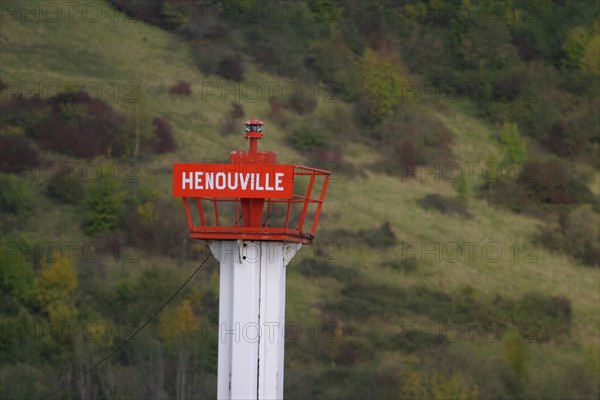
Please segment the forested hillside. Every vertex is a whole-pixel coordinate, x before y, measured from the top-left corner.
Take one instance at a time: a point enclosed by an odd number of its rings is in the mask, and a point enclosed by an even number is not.
[[[229,151],[246,149],[242,122],[253,116],[266,122],[261,149],[277,152],[279,162],[309,165],[333,171],[315,245],[304,247],[287,269],[285,398],[431,398],[440,399],[541,398],[598,399],[600,392],[600,7],[596,1],[476,1],[472,0],[352,1],[30,0],[1,1],[0,41],[1,256],[0,261],[0,398],[31,399],[212,398],[216,395],[219,265],[212,257],[171,302],[167,301],[210,253],[204,242],[189,240],[183,204],[170,193],[173,162],[228,162]]]

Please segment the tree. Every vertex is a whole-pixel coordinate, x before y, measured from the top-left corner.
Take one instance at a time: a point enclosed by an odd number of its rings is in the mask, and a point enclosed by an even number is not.
[[[33,208],[35,200],[32,192],[25,182],[17,177],[12,175],[5,175],[2,184],[2,189],[0,192],[0,211],[20,215],[24,215],[30,212]]]
[[[590,32],[586,27],[580,26],[576,26],[569,31],[567,38],[563,44],[562,49],[565,54],[563,62],[567,67],[574,68],[579,68],[581,60],[585,52],[587,43],[590,41]]]
[[[565,54],[564,63],[567,67],[576,69],[579,68],[585,73],[594,77],[600,77],[600,38],[599,25],[597,24],[592,27],[577,26],[570,30],[566,40],[563,44],[562,49]]]
[[[92,235],[97,235],[107,230],[113,229],[119,224],[124,207],[124,196],[120,189],[120,183],[113,175],[109,173],[110,166],[105,166],[102,170],[101,176],[90,188],[86,197],[86,206],[84,228],[85,233]]]
[[[47,313],[51,321],[58,324],[67,322],[76,315],[77,310],[74,304],[75,293],[77,286],[77,272],[75,268],[73,260],[71,260],[63,254],[59,255],[55,250],[46,259],[42,260],[40,269],[37,276],[36,287],[36,299],[43,311]]]
[[[581,69],[588,74],[596,78],[600,78],[600,34],[595,34],[590,40],[585,47],[584,52],[581,58]]]
[[[175,347],[177,355],[176,394],[177,400],[186,398],[186,386],[187,368],[189,360],[189,344],[186,339],[198,328],[198,319],[194,314],[190,300],[185,299],[172,313],[167,313],[162,315],[159,321],[159,335],[166,341],[168,345]]]
[[[517,123],[505,121],[499,135],[503,156],[502,164],[510,164],[519,163],[525,160],[527,155],[527,144],[524,138],[519,133]]]
[[[15,242],[2,242],[3,255],[0,258],[0,286],[3,293],[8,293],[20,300],[22,302],[27,303],[34,298],[34,283],[35,275],[32,264],[28,261],[19,249],[15,246]]]
[[[376,52],[371,49],[367,49],[363,55],[361,62],[362,64],[362,86],[363,98],[370,118],[377,122],[392,114],[394,108],[398,105],[401,100],[404,79],[400,72],[400,61],[398,55],[389,51],[382,51]]]

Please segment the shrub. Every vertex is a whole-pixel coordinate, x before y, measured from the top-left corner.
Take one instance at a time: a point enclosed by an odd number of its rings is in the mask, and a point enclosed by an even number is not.
[[[360,67],[357,56],[348,48],[341,38],[337,38],[329,41],[320,41],[311,46],[305,61],[307,67],[317,75],[317,81],[323,82],[332,93],[334,93],[346,101],[353,101],[358,97],[360,84]]]
[[[295,267],[302,276],[318,279],[327,277],[335,279],[341,282],[351,282],[361,275],[355,268],[346,267],[342,265],[331,263],[326,261],[322,261],[318,259],[311,259],[305,258]]]
[[[286,108],[291,110],[298,115],[305,115],[311,113],[315,109],[316,105],[316,100],[307,94],[310,90],[304,86],[300,95],[297,96],[297,98],[290,98],[286,103]]]
[[[191,84],[190,82],[182,81],[177,81],[179,82],[173,85],[169,88],[169,93],[172,94],[183,96],[190,96],[192,93]]]
[[[357,282],[348,284],[342,291],[343,300],[336,303],[325,306],[323,309],[333,311],[340,311],[343,317],[364,319],[373,316],[389,317],[391,315],[397,315],[405,309],[404,300],[406,300],[404,290],[386,286],[374,285]]]
[[[360,230],[358,235],[364,238],[366,244],[371,247],[379,248],[383,248],[390,247],[395,245],[397,241],[396,236],[391,227],[390,223],[386,221],[382,225],[377,228],[369,230]]]
[[[572,307],[569,299],[561,295],[555,296],[545,295],[537,293],[530,293],[525,295],[517,301],[505,299],[496,300],[496,306],[499,313],[498,317],[506,320],[518,325],[526,340],[533,341],[545,341],[555,337],[569,330],[572,318]]]
[[[344,242],[339,244],[345,246],[367,245],[376,248],[385,248],[393,246],[397,244],[397,238],[391,227],[390,223],[386,221],[378,227],[370,229],[362,229],[354,232],[343,229],[336,230],[333,234],[336,238],[344,237]]]
[[[400,72],[400,66],[399,57],[395,54],[389,51],[384,51],[376,52],[368,48],[363,55],[361,62],[362,64],[362,94],[367,113],[370,119],[374,122],[379,122],[391,114],[396,106],[401,100],[404,78]]]
[[[398,152],[401,159],[403,163],[416,165],[418,163],[416,151],[414,144],[411,140],[404,140],[401,144]],[[410,176],[416,175],[414,169]]]
[[[150,200],[142,204],[135,208],[129,209],[124,218],[124,223],[128,240],[137,244],[143,248],[151,252],[177,257],[181,255],[182,247],[188,235],[187,225],[184,218],[173,218],[180,215],[181,209],[175,207],[171,201],[160,200],[154,201]]]
[[[153,121],[154,129],[156,135],[158,140],[156,146],[156,151],[158,154],[173,151],[176,149],[176,144],[175,140],[173,136],[172,129],[170,122],[166,119],[161,117],[155,117]]]
[[[8,173],[21,174],[25,168],[33,168],[37,166],[39,162],[39,153],[29,142],[26,138],[20,135],[0,135],[0,157],[2,170]]]
[[[559,118],[554,121],[550,129],[543,139],[542,142],[549,150],[562,157],[574,157],[589,154],[593,154],[600,142],[598,134],[600,127],[600,115],[598,99],[579,102],[573,109],[565,113]]]
[[[549,249],[561,251],[572,256],[587,265],[600,267],[600,214],[593,210],[591,206],[580,206],[568,212],[563,213],[560,218],[560,223],[558,227],[551,229],[545,227],[539,236],[540,243]]]
[[[512,123],[505,121],[499,135],[500,142],[503,155],[503,163],[506,164],[521,163],[526,159],[527,153],[527,144],[520,134],[516,123]]]
[[[231,51],[230,46],[218,42],[209,44],[196,46],[192,56],[197,67],[200,70],[205,74],[219,74],[219,69],[220,63]]]
[[[556,160],[552,160],[533,164],[533,168],[521,172],[517,181],[531,201],[542,203],[560,205],[587,202],[592,200],[591,192],[587,187],[563,162]]]
[[[38,129],[41,124],[48,116],[50,109],[47,101],[43,100],[38,96],[27,98],[20,96],[16,96],[4,101],[0,102],[0,132],[4,135],[20,134],[31,135],[34,131]]]
[[[73,174],[60,174],[62,175],[49,182],[46,191],[49,196],[61,202],[71,204],[78,204],[83,200],[85,193],[85,188],[82,182]]]
[[[168,25],[163,23],[163,17],[162,10],[164,1],[150,1],[132,2],[128,0],[110,0],[116,9],[128,15],[133,18],[158,26],[165,28],[169,27]]]
[[[293,25],[295,29],[290,29],[291,25],[281,17],[275,17],[273,23],[265,24],[249,24],[248,28],[244,33],[244,37],[246,45],[249,50],[249,56],[263,69],[276,75],[291,77],[298,77],[305,72],[304,63],[307,35],[300,35],[299,33],[305,27],[304,20],[296,21]],[[300,19],[306,19],[307,14],[303,12]],[[298,3],[299,7],[304,7],[304,3]],[[313,26],[321,25],[322,26],[327,24],[313,24]],[[322,36],[315,40],[323,40]],[[308,24],[314,21],[308,20]]]
[[[586,206],[577,208],[561,219],[560,223],[562,232],[565,240],[565,245],[564,249],[569,253],[586,264],[594,266],[600,266],[600,214],[592,210],[590,206]]]
[[[295,130],[290,134],[287,137],[288,142],[298,151],[307,151],[315,149],[326,149],[330,147],[329,137],[319,129],[305,125],[299,129]]]
[[[0,192],[0,211],[20,215],[26,214],[32,210],[34,206],[34,196],[27,184],[17,177],[12,175],[7,175],[3,177],[2,189]]]
[[[487,179],[482,188],[481,194],[491,203],[506,207],[517,212],[525,212],[535,215],[542,216],[558,210],[557,206],[586,203],[593,201],[593,195],[581,179],[563,162],[556,160],[525,163],[516,179],[509,174],[505,174],[493,181]]]
[[[426,107],[405,103],[396,113],[374,129],[373,136],[378,142],[379,150],[384,154],[384,161],[376,164],[373,168],[391,174],[410,177],[414,175],[415,168],[408,168],[408,166],[425,165],[432,165],[447,162],[453,159],[451,151],[451,144],[454,136],[445,124],[431,113]]]
[[[0,258],[0,284],[3,293],[9,293],[23,303],[27,303],[33,299],[34,293],[34,287],[35,275],[32,263],[27,259],[20,249],[17,251],[8,251],[16,248],[17,241],[13,239],[2,244],[3,254]]]
[[[44,120],[39,128],[32,132],[32,136],[37,139],[40,144],[47,149],[70,155],[89,158],[101,155],[122,155],[126,150],[126,143],[122,129],[125,118],[121,114],[116,112],[107,104],[100,100],[94,99],[84,92],[79,91],[74,93],[68,93],[62,92],[50,99],[51,108],[49,116]]]
[[[224,78],[227,79],[239,82],[243,80],[245,71],[245,68],[241,59],[240,56],[232,55],[228,55],[223,58],[219,63],[217,73]]]
[[[84,215],[84,224],[83,229],[86,234],[94,236],[117,227],[121,221],[122,215],[124,208],[124,196],[122,192],[118,181],[112,178],[112,176],[104,171],[101,178],[96,182],[92,183],[85,198],[86,209]]]

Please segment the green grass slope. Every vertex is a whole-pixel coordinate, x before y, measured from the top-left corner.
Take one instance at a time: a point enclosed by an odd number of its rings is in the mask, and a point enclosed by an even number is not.
[[[334,272],[315,280],[302,272],[300,260],[292,262],[288,276],[287,319],[309,325],[321,317],[325,306],[344,301],[343,288],[366,284],[376,288],[388,287],[400,290],[420,287],[453,295],[468,287],[475,289],[475,301],[490,305],[498,295],[515,301],[530,293],[565,297],[571,300],[573,320],[569,332],[558,339],[528,345],[530,370],[557,373],[552,366],[570,360],[584,360],[590,346],[597,354],[600,337],[600,270],[579,265],[570,257],[551,252],[534,242],[541,225],[540,219],[493,207],[475,195],[474,189],[481,181],[481,166],[498,153],[492,137],[493,127],[472,116],[457,104],[436,112],[456,136],[452,151],[459,163],[478,163],[468,198],[469,218],[423,209],[418,202],[429,193],[452,197],[457,194],[451,183],[435,179],[434,175],[423,168],[417,172],[417,179],[405,180],[371,171],[367,166],[382,161],[380,153],[364,144],[349,144],[344,155],[346,161],[365,171],[364,176],[353,176],[335,171],[328,192],[316,245],[303,250],[303,258],[314,258],[315,249],[323,249],[326,267],[330,272],[337,268],[348,276],[337,277]],[[75,12],[72,23],[64,15],[58,23],[43,21],[24,21],[14,14],[3,19],[0,37],[0,79],[26,89],[38,83],[43,87],[71,82],[102,88],[102,99],[120,111],[131,112],[141,95],[151,114],[165,116],[172,124],[179,150],[139,160],[140,178],[153,184],[162,197],[169,198],[171,182],[170,167],[173,162],[226,161],[230,150],[245,148],[241,130],[238,135],[224,136],[219,134],[220,125],[235,98],[231,93],[222,99],[206,91],[207,85],[235,88],[247,115],[255,115],[266,122],[266,137],[260,147],[278,152],[279,162],[302,162],[302,155],[286,144],[283,128],[270,120],[268,98],[265,93],[256,101],[244,99],[241,87],[253,82],[278,82],[285,85],[285,80],[250,67],[243,82],[236,84],[216,76],[203,75],[194,65],[191,48],[176,36],[151,26],[127,18],[106,3],[93,1],[103,15],[92,22]],[[79,240],[83,235],[69,206],[54,206],[42,198],[43,209],[36,209],[35,221],[26,221],[26,226],[48,240]],[[371,316],[362,320],[341,322],[353,328],[344,334],[368,341],[372,329],[373,339],[399,333],[402,322],[431,322],[429,315],[418,312],[395,320]],[[339,233],[376,229],[387,221],[398,241],[389,247],[373,247]],[[470,343],[466,339],[450,345],[457,355],[465,349],[488,361],[502,357],[501,343]],[[298,370],[306,367],[292,346],[286,362],[291,385],[299,379]],[[380,350],[375,368],[385,369],[387,364],[410,363],[408,359]],[[168,88],[179,80],[192,82],[192,96],[181,97],[168,94]],[[410,255],[417,256],[418,268],[411,273],[385,266],[391,261],[400,263]],[[346,108],[345,104],[319,101],[313,113],[318,116]],[[143,265],[175,265],[179,261],[141,253]],[[334,384],[324,396],[335,397],[345,392]],[[195,260],[189,260],[183,271],[192,271]],[[287,117],[295,122],[303,118],[291,114]],[[127,102],[131,90],[136,101]],[[171,218],[185,218],[183,211]],[[30,1],[43,7],[47,3]],[[459,257],[455,252],[458,247],[462,252]]]

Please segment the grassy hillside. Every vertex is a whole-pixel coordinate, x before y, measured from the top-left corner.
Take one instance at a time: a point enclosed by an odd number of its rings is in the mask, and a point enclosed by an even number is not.
[[[303,116],[284,108],[282,116],[275,116],[263,83],[276,81],[280,87],[299,81],[276,75],[241,53],[247,68],[243,80],[236,82],[198,70],[195,60],[204,56],[190,40],[118,13],[109,2],[92,1],[101,16],[90,21],[76,11],[72,22],[64,15],[54,24],[40,12],[49,2],[27,1],[38,6],[39,18],[24,17],[3,5],[0,74],[5,102],[15,93],[30,97],[76,81],[90,93],[100,87],[100,99],[129,119],[162,117],[170,122],[178,149],[157,155],[143,147],[137,157],[106,154],[86,159],[43,149],[33,138],[27,141],[41,153],[40,171],[49,171],[48,162],[78,162],[85,165],[121,166],[135,174],[135,183],[119,179],[125,215],[142,215],[145,206],[155,210],[158,219],[173,219],[179,236],[170,239],[171,250],[153,251],[142,238],[127,241],[129,229],[120,225],[95,237],[87,233],[83,220],[87,202],[66,204],[46,195],[51,180],[20,177],[35,200],[27,213],[2,212],[3,268],[14,260],[7,257],[12,244],[25,242],[47,249],[49,244],[72,242],[106,245],[103,258],[90,262],[77,251],[73,264],[78,288],[59,300],[76,308],[54,315],[39,298],[43,285],[44,256],[30,262],[36,294],[23,301],[13,292],[3,294],[2,324],[9,329],[25,324],[100,323],[110,331],[123,322],[137,326],[194,270],[207,249],[186,239],[183,207],[171,197],[171,165],[175,162],[226,161],[230,150],[245,148],[240,124],[235,134],[220,133],[236,95],[246,116],[255,116],[265,122],[265,138],[260,147],[277,152],[280,162],[315,163],[314,156],[290,146],[289,133],[306,128],[305,120],[334,121],[341,130],[328,138],[343,155],[343,162],[324,160],[320,166],[334,169],[317,238],[288,269],[287,320],[302,326],[304,337],[288,342],[286,350],[286,396],[292,398],[407,397],[466,398],[512,397],[597,397],[600,332],[600,270],[540,244],[540,234],[559,222],[557,213],[544,218],[492,204],[482,194],[482,168],[503,156],[497,133],[502,126],[482,117],[469,102],[422,104],[428,115],[444,124],[454,137],[450,146],[453,161],[466,172],[467,165],[476,165],[463,201],[468,216],[423,206],[428,195],[457,199],[456,184],[436,177],[449,163],[419,165],[413,179],[383,172],[378,166],[391,162],[368,126],[356,126],[350,134],[343,119],[351,119],[356,112],[351,103],[338,98],[330,103],[325,86],[318,82],[319,94],[313,110]],[[91,378],[57,394],[54,398],[195,397],[212,397],[215,386],[216,337],[205,337],[202,324],[215,323],[217,311],[217,263],[211,262],[165,313],[169,315],[190,301],[197,330],[170,340],[158,319],[136,341],[91,374]],[[40,335],[26,337],[13,333],[2,338],[2,398],[41,397],[103,357],[119,340],[81,344],[81,340],[44,341]],[[587,185],[597,197],[599,173],[588,161],[570,160],[568,165],[590,175]],[[460,339],[434,341],[421,330],[444,331],[460,326]],[[174,382],[180,368],[178,353],[187,356],[188,386],[182,389]],[[180,96],[168,92],[179,81],[191,82],[191,96]],[[245,98],[255,82],[265,89],[257,100]],[[154,371],[163,368],[163,387],[153,387]],[[106,250],[114,240],[122,245],[118,258]],[[546,150],[531,140],[529,150],[548,158]],[[500,337],[478,329],[491,326],[500,329]],[[135,253],[132,263],[122,262],[129,248]],[[467,334],[468,323],[477,326],[473,341]],[[88,198],[96,182],[83,181]],[[385,245],[379,235],[390,236],[387,225],[395,238]],[[13,135],[5,124],[1,135]],[[408,327],[419,332],[407,338]],[[108,377],[124,377],[106,384]]]

